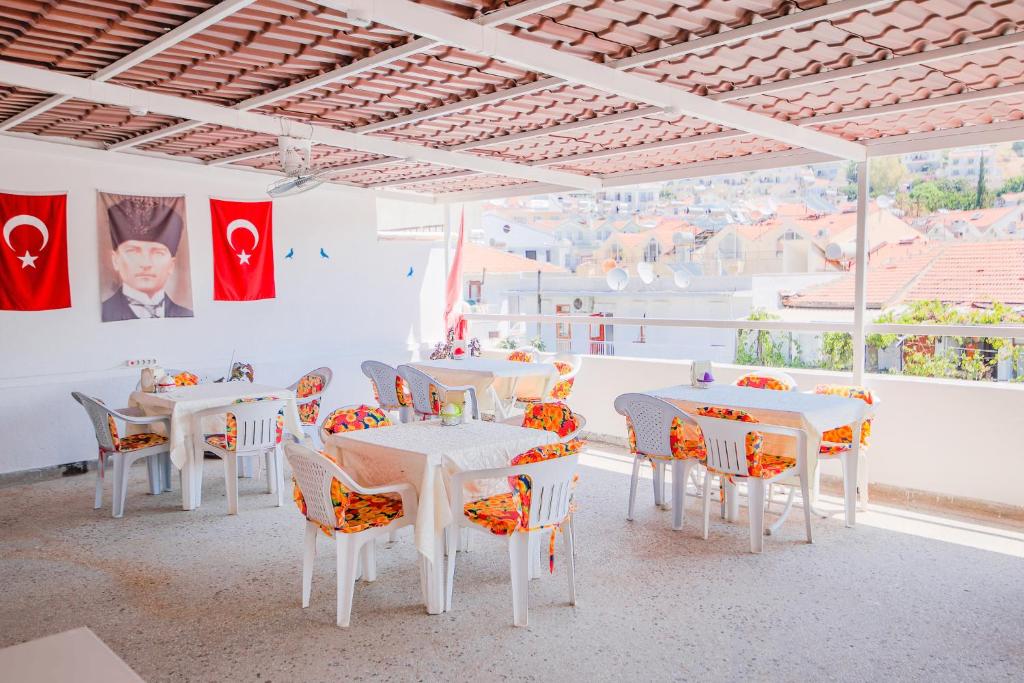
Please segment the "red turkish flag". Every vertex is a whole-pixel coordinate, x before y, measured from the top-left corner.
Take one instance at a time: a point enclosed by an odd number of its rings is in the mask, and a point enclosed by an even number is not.
[[[71,304],[67,249],[66,195],[23,195],[0,193],[0,237],[0,310],[14,310],[27,311],[69,308]]]
[[[214,301],[248,301],[275,298],[274,259],[272,236],[272,201],[249,202],[210,199],[213,242],[214,270]]]

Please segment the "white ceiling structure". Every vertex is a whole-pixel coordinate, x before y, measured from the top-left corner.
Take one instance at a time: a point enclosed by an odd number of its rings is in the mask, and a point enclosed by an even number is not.
[[[191,0],[109,0],[101,4],[67,0],[12,0],[0,8],[0,133],[253,172],[279,173],[276,139],[281,133],[313,140],[315,166],[333,168],[332,181],[423,201],[449,202],[567,190],[587,191],[671,179],[978,144],[1024,139],[1024,3],[1002,0],[951,3],[946,0],[594,0],[501,2],[496,0]]]

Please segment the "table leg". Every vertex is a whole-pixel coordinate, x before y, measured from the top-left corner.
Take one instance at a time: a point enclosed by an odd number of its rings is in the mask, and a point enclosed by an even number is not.
[[[191,450],[191,446],[186,446],[187,453],[184,465],[180,472],[181,481],[182,503],[182,510],[189,511],[194,509],[193,491],[194,485],[193,467]]]
[[[434,544],[434,562],[429,561],[425,556],[420,555],[421,567],[421,584],[424,594],[424,601],[429,615],[443,614],[445,589],[444,581],[445,575],[445,550],[443,541],[444,535],[443,529],[435,539]]]
[[[861,447],[860,440],[863,421],[859,421],[854,424],[852,439],[853,449],[843,458],[844,474],[844,492],[845,522],[847,527],[855,527],[856,520],[858,472],[858,463]]]

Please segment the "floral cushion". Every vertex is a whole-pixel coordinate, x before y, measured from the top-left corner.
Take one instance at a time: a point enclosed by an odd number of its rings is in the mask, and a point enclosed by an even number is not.
[[[569,379],[558,381],[551,390],[551,398],[558,400],[562,400],[566,399],[570,396],[575,378],[569,378]],[[567,375],[573,372],[574,368],[570,364],[560,361],[554,361],[553,364],[558,372],[561,376]]]
[[[673,419],[670,434],[670,446],[673,459],[683,459],[696,458],[702,460],[707,459],[703,437],[699,427],[683,422],[679,417]],[[637,445],[636,434],[630,421],[627,417],[627,429],[630,451],[632,455],[637,455]],[[653,458],[660,459],[658,455]]]
[[[398,406],[403,407],[412,405],[410,394],[403,379],[396,374],[395,379],[396,394],[398,401]],[[381,397],[376,383],[371,380],[371,385],[374,397],[376,402],[381,406]],[[386,408],[391,409],[395,406],[384,406]]]
[[[382,409],[365,405],[360,405],[352,408],[341,408],[330,413],[325,419],[322,425],[322,429],[330,434],[345,432],[362,429],[391,426],[391,422]]]
[[[573,439],[568,442],[549,444],[531,449],[514,457],[510,464],[513,466],[530,464],[572,455],[580,452],[586,443],[579,439]],[[517,497],[520,508],[521,525],[525,528],[529,528],[529,512],[531,504],[531,497],[532,483],[528,475],[517,475],[508,477],[509,483]],[[577,473],[572,482],[573,489],[578,482],[579,476]]]
[[[763,442],[763,435],[757,431],[751,431],[746,437],[747,477],[770,478],[791,467],[795,467],[796,463],[794,459],[770,454],[764,451]],[[697,409],[697,414],[702,416],[739,421],[749,423],[757,423],[756,419],[744,411],[722,407],[703,407]]]
[[[464,505],[464,513],[469,520],[486,528],[494,534],[499,535],[510,535],[520,527],[522,522],[521,507],[518,494],[513,491],[484,498],[469,502]]]
[[[344,522],[337,530],[343,533],[356,533],[370,528],[384,526],[396,519],[402,517],[404,513],[401,495],[396,493],[380,494],[362,494],[355,492],[349,492],[347,509],[345,511]]]
[[[819,457],[837,457],[852,450],[852,443],[822,443],[819,449]]]
[[[749,373],[741,377],[735,382],[735,386],[772,390],[785,391],[790,391],[795,387],[781,378],[753,373]]]
[[[199,377],[191,372],[184,371],[172,377],[176,386],[188,386],[197,385],[199,382]]]
[[[166,443],[169,440],[165,436],[154,433],[139,433],[120,437],[117,450],[120,452],[128,452]]]
[[[507,356],[507,361],[531,363],[534,362],[534,356],[530,352],[523,350],[515,350]]]
[[[108,414],[107,416],[108,426],[114,449],[115,450],[120,450],[120,441],[116,421],[112,415]]]
[[[306,374],[299,381],[296,390],[296,398],[301,399],[318,394],[324,390],[326,383],[325,379],[322,375],[312,374]],[[316,399],[311,401],[299,402],[298,407],[300,422],[304,425],[315,425],[319,416],[320,400]]]
[[[861,400],[870,405],[874,403],[874,397],[871,391],[865,388],[857,386],[826,384],[820,384],[815,387],[814,393],[839,396]],[[823,441],[835,444],[851,444],[853,437],[853,425],[845,425],[838,428],[826,431],[822,436]],[[861,435],[861,446],[869,446],[869,439],[871,431],[871,420],[865,420],[862,426]]]
[[[560,437],[564,437],[578,429],[579,425],[575,415],[568,406],[560,402],[548,402],[546,403],[536,403],[529,406],[524,413],[522,426],[527,428],[540,429],[556,433]]]

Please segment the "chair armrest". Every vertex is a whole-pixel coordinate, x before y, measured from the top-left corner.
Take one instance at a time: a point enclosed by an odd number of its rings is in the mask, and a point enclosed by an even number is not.
[[[169,416],[147,416],[141,412],[142,408],[111,409],[107,408],[108,412],[117,419],[120,419],[127,423],[141,425],[163,423],[169,423]],[[141,414],[133,414],[138,411]]]

